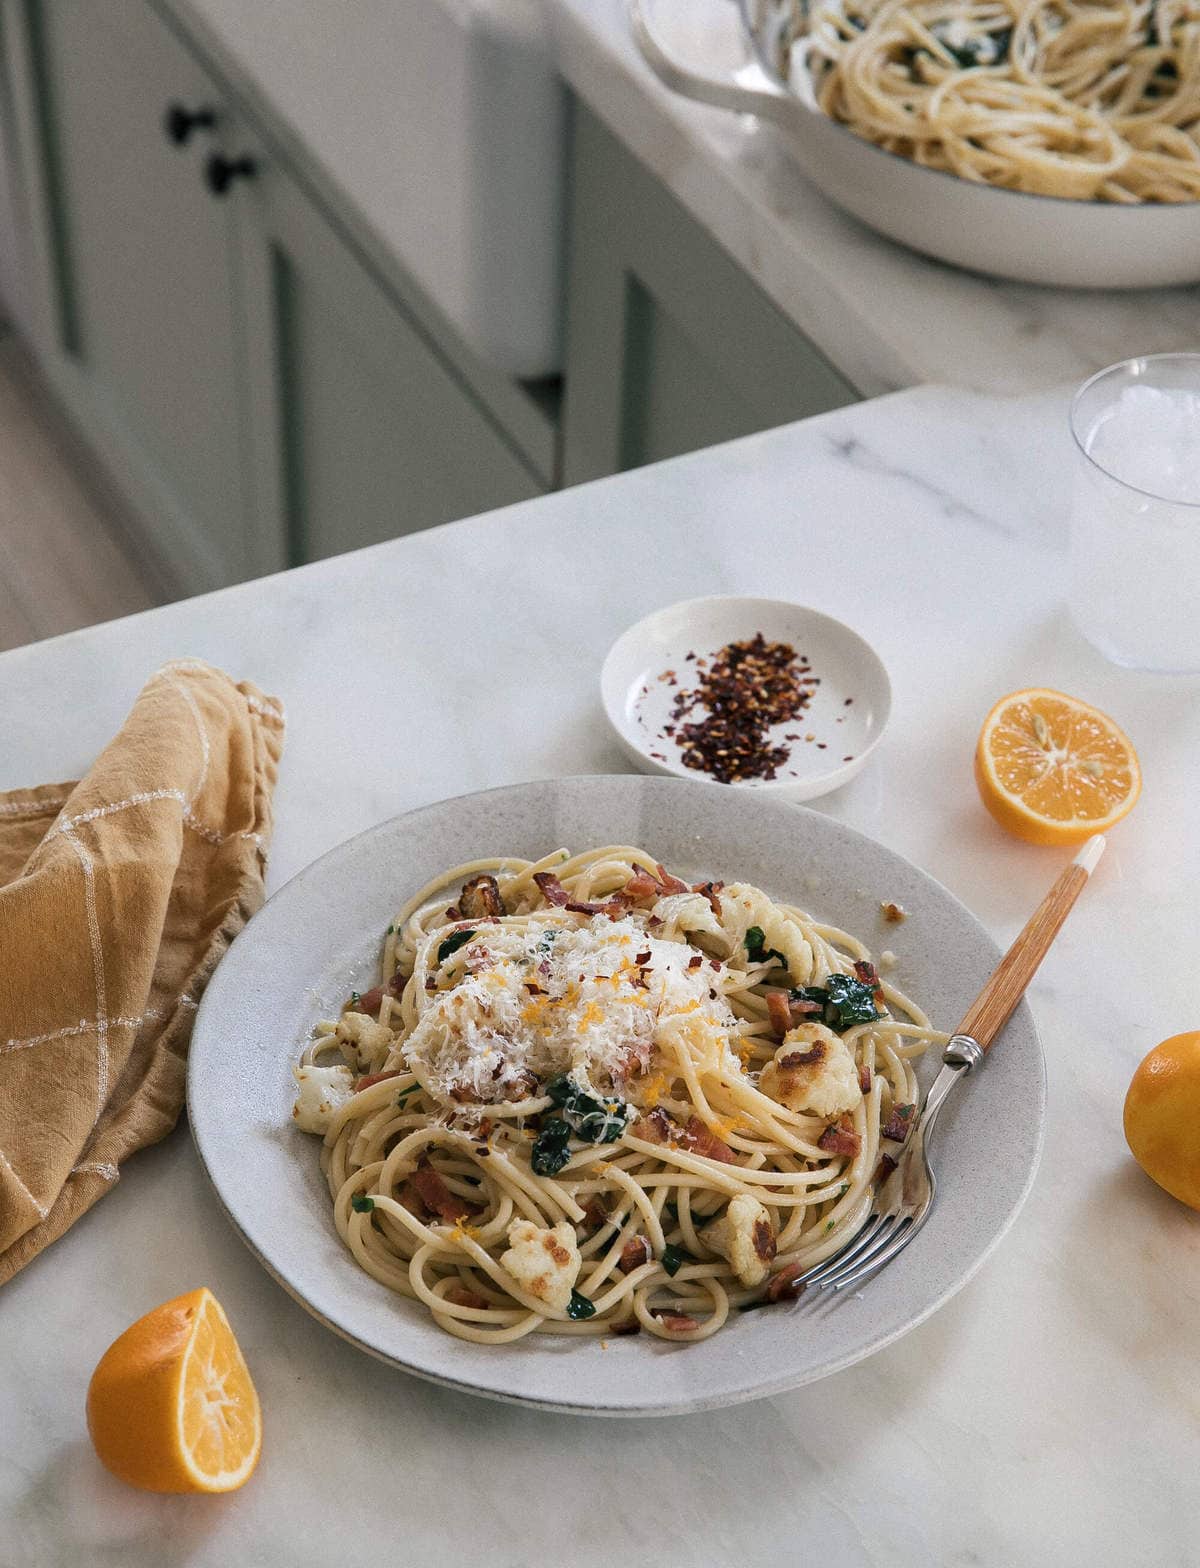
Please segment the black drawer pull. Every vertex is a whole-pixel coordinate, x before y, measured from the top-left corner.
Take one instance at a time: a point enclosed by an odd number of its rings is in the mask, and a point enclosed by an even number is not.
[[[195,130],[212,130],[216,123],[216,114],[212,108],[203,106],[194,110],[190,110],[178,102],[173,102],[168,107],[164,116],[164,127],[169,140],[178,146],[186,145]]]
[[[211,192],[217,196],[224,196],[228,191],[231,184],[238,178],[251,178],[256,172],[257,167],[253,159],[245,155],[232,159],[226,157],[222,154],[216,153],[210,156],[206,164],[205,173],[206,182]]]

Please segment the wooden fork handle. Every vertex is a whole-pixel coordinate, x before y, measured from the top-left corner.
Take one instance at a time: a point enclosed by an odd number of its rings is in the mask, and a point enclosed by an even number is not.
[[[1103,852],[1105,839],[1098,835],[1088,840],[1074,862],[1065,868],[1012,945],[962,1020],[956,1033],[971,1037],[985,1050],[989,1049],[1017,1006]]]

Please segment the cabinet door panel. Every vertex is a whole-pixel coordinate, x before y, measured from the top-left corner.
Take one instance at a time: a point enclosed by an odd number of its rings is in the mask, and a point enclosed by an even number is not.
[[[855,401],[856,392],[641,164],[583,106],[577,106],[574,133],[563,467],[564,482],[576,483],[669,457]]]
[[[237,193],[249,335],[256,356],[250,372],[254,395],[259,513],[276,509],[283,515],[293,563],[320,558],[531,497],[544,487],[394,299],[296,183],[248,140],[262,173]]]
[[[59,273],[61,347],[122,450],[108,454],[113,464],[131,463],[148,489],[162,496],[176,535],[162,540],[189,588],[207,587],[245,575],[248,567],[237,301],[231,229],[225,206],[204,186],[203,162],[214,141],[200,132],[182,149],[167,139],[162,122],[168,103],[221,108],[213,84],[174,33],[140,0],[30,0],[31,41],[42,98],[41,118]]]

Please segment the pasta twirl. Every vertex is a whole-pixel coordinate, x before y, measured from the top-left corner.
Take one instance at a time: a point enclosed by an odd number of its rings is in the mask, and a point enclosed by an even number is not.
[[[782,40],[784,71],[813,90],[824,112],[889,151],[971,180],[1035,194],[1123,203],[1200,201],[1200,7],[1195,0],[794,0]]]
[[[932,1041],[944,1041],[914,1002],[881,981],[861,943],[744,883],[686,885],[633,846],[608,846],[572,856],[561,850],[537,862],[486,859],[452,869],[409,901],[385,936],[381,984],[319,1027],[298,1068],[297,1123],[323,1135],[322,1159],[339,1232],[361,1267],[385,1285],[422,1303],[446,1331],[482,1343],[503,1343],[534,1331],[594,1335],[642,1330],[667,1339],[698,1341],[720,1330],[732,1309],[784,1295],[791,1276],[843,1246],[868,1211],[876,1169],[917,1095],[912,1061]]]

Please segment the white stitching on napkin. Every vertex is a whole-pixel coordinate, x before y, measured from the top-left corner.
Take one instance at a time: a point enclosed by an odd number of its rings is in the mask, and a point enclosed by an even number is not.
[[[210,741],[203,717],[193,695],[186,686],[177,681],[172,680],[168,683],[184,700],[189,709],[195,724],[202,751],[202,765],[200,777],[191,798],[185,803],[189,810],[199,796],[205,784],[210,764]]]
[[[96,1030],[99,1022],[96,1018],[80,1020],[75,1024],[53,1031],[21,1039],[11,1038],[0,1045],[0,1055],[17,1051]],[[162,1017],[162,1009],[151,1007],[138,1017],[123,1016],[107,1019],[109,1033],[118,1028],[137,1028],[147,1021]],[[199,1005],[192,999],[186,996],[179,999],[179,1005],[194,1008]]]
[[[97,1073],[97,1107],[93,1125],[97,1122],[107,1100],[108,1080],[108,1024],[103,952],[96,906],[94,862],[90,853],[69,828],[64,835],[79,859],[84,871],[85,883],[85,903],[92,950],[96,997]]]
[[[40,801],[14,801],[0,802],[0,814],[8,814],[35,813],[44,811],[51,808],[58,809],[65,803],[69,796]]]
[[[34,1195],[27,1186],[0,1148],[0,1159],[21,1189],[27,1196],[41,1218],[46,1218],[48,1210]]]
[[[180,804],[185,824],[208,842],[219,846],[236,834],[222,834],[201,821],[195,814],[183,792],[174,788],[163,788],[155,790],[139,792],[120,801],[94,807],[71,818],[65,818],[50,829],[48,836],[60,833],[69,836],[76,825],[91,822],[137,805],[163,800],[173,800]]]

